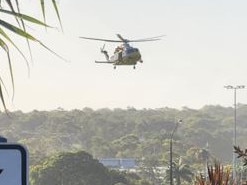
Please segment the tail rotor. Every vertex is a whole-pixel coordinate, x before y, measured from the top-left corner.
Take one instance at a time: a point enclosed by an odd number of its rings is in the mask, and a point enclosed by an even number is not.
[[[100,50],[103,54],[105,50],[104,51],[105,45],[104,43],[103,47],[100,48]]]
[[[103,53],[104,54],[107,61],[109,61],[109,57],[108,53],[105,49],[105,43],[102,48],[100,48],[101,53]]]

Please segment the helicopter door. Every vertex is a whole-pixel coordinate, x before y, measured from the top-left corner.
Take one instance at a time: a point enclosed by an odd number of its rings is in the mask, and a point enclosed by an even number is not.
[[[117,53],[117,57],[119,61],[122,61],[122,56],[123,52],[121,51]]]

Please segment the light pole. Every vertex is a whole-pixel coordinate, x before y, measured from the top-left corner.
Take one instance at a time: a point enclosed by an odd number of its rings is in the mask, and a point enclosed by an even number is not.
[[[176,123],[176,124],[170,135],[170,185],[173,185],[173,157],[172,159],[173,150],[172,145],[173,147],[172,143],[173,145],[172,141],[173,143],[173,136],[178,127],[179,124],[183,122],[182,121],[180,118]]]
[[[240,85],[234,86],[229,85],[227,86],[223,86],[227,89],[234,90],[234,121],[233,138],[233,144],[235,147],[237,143],[236,142],[237,125],[237,100],[236,95],[237,90],[242,89],[246,88],[245,87],[244,85]],[[236,179],[236,156],[233,150],[233,157],[232,166],[233,172],[232,170],[233,181],[237,180]]]

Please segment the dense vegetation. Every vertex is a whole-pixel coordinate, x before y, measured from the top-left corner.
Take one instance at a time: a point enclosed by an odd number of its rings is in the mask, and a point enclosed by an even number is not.
[[[174,170],[174,176],[179,180],[190,182],[192,179],[191,172],[196,172],[205,169],[206,162],[217,158],[222,163],[231,163],[232,157],[233,113],[234,111],[232,107],[211,106],[206,106],[198,110],[192,109],[185,107],[180,110],[170,108],[148,109],[138,110],[134,108],[120,109],[111,110],[107,108],[96,110],[89,108],[67,111],[60,108],[52,111],[34,111],[27,113],[19,111],[14,112],[9,115],[5,113],[0,113],[0,122],[1,130],[0,135],[7,137],[10,142],[17,142],[25,144],[29,148],[32,168],[34,173],[42,173],[41,163],[50,164],[57,164],[54,156],[58,156],[62,152],[66,155],[71,155],[66,153],[84,151],[90,155],[95,159],[100,158],[116,157],[118,158],[131,157],[141,161],[140,166],[146,168],[142,172],[144,176],[158,183],[161,179],[151,173],[153,167],[168,166],[169,162],[169,147],[170,135],[173,130],[178,119],[182,119],[183,123],[178,126],[173,138]],[[245,122],[247,115],[247,105],[238,105],[237,118],[237,142],[242,148],[246,148],[245,144],[246,136],[246,129]]]
[[[110,171],[106,168],[89,154],[81,151],[82,152],[70,153],[71,152],[66,153],[62,153],[51,157],[46,160],[42,163],[38,165],[32,167],[31,180],[31,184],[40,185],[47,184],[58,185],[65,184],[82,185],[86,185],[91,184],[98,185],[122,183],[128,183],[124,176],[119,173]]]
[[[206,149],[209,154],[225,162],[230,161],[232,157],[233,108],[229,107],[227,108],[219,106],[206,106],[198,110],[190,109],[185,107],[181,110],[168,108],[135,110],[135,108],[119,109],[112,110],[105,108],[106,109],[93,110],[89,108],[78,110],[67,111],[60,109],[52,111],[34,111],[27,113],[23,113],[19,111],[12,113],[9,118],[4,112],[0,114],[1,135],[7,137],[10,141],[23,143],[29,148],[32,159],[30,163],[35,164],[40,159],[62,151],[74,151],[83,150],[91,154],[96,158],[109,157],[124,157],[147,158],[154,156],[158,159],[167,160],[169,151],[169,140],[171,131],[174,129],[175,123],[178,118],[183,120],[174,136],[174,153],[189,160],[189,162],[194,161],[200,162],[199,152],[203,153]],[[245,147],[244,142],[246,138],[246,129],[245,122],[247,115],[247,105],[239,105],[238,111],[237,136],[237,142],[240,146]],[[197,153],[198,159],[191,159],[195,153]]]

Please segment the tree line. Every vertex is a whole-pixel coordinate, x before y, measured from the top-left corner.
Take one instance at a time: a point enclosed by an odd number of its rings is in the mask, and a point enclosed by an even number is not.
[[[7,137],[9,142],[16,142],[24,144],[28,148],[30,155],[30,162],[33,174],[42,172],[41,164],[48,160],[45,164],[49,163],[60,154],[75,153],[83,151],[95,159],[104,158],[135,158],[140,161],[140,166],[143,176],[158,182],[162,179],[152,172],[154,168],[165,167],[169,167],[169,145],[171,133],[174,129],[178,119],[183,120],[174,134],[173,141],[173,149],[174,169],[186,170],[193,173],[204,170],[206,163],[217,159],[224,164],[231,164],[233,147],[232,143],[234,116],[233,117],[234,109],[231,107],[213,106],[209,105],[197,110],[184,107],[180,110],[166,107],[155,109],[136,109],[132,107],[121,109],[120,108],[112,109],[105,108],[96,110],[90,108],[78,109],[68,111],[60,108],[52,111],[34,111],[26,113],[20,111],[12,112],[9,116],[4,112],[0,113],[0,124],[1,128],[0,135]],[[245,125],[247,105],[239,104],[237,112],[237,142],[240,147],[245,149],[246,129]],[[181,174],[178,179],[187,174]]]
[[[24,143],[28,148],[32,159],[31,163],[36,164],[38,160],[59,152],[83,150],[91,154],[96,158],[119,157],[117,158],[126,157],[142,158],[154,156],[161,160],[167,160],[169,151],[169,143],[170,135],[174,128],[177,119],[182,119],[183,123],[179,125],[177,130],[173,137],[174,143],[174,153],[180,156],[186,157],[190,162],[196,161],[190,157],[199,155],[199,151],[205,150],[212,156],[225,162],[231,161],[232,157],[233,113],[233,107],[210,106],[206,106],[197,110],[185,107],[180,110],[171,108],[147,109],[138,110],[134,108],[120,109],[114,109],[112,110],[107,108],[95,110],[89,108],[85,108],[81,110],[74,110],[68,111],[60,109],[49,111],[34,111],[27,113],[19,111],[14,112],[9,116],[4,113],[0,114],[1,135],[7,137],[9,141]],[[245,123],[247,105],[239,105],[238,111],[237,128],[237,141],[238,145],[245,147],[246,131]]]

